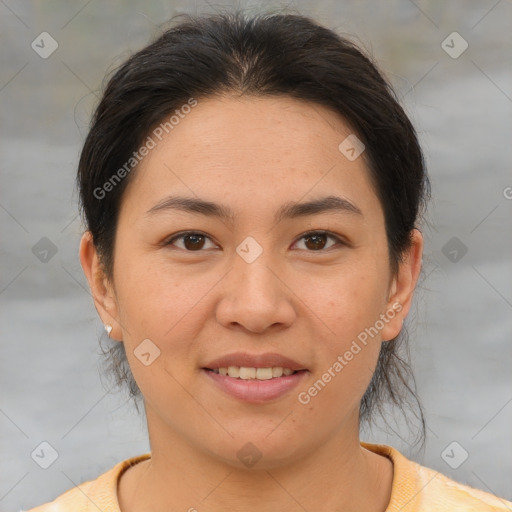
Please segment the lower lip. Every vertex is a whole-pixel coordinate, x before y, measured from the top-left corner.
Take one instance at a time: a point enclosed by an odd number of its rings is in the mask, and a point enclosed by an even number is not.
[[[201,371],[205,373],[223,391],[229,395],[246,402],[259,403],[270,401],[281,397],[288,393],[297,386],[305,377],[309,372],[305,370],[300,371],[288,376],[284,376],[265,380],[251,379],[245,380],[222,375],[203,369]]]

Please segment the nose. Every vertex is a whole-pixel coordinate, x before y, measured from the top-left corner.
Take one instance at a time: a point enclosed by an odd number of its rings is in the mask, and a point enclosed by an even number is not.
[[[264,251],[255,261],[249,263],[237,255],[234,258],[234,263],[232,268],[228,273],[222,283],[221,296],[216,309],[216,317],[218,322],[228,328],[238,327],[253,333],[262,333],[270,329],[284,329],[292,324],[296,316],[296,312],[293,303],[293,293],[284,280],[276,265],[271,262]]]

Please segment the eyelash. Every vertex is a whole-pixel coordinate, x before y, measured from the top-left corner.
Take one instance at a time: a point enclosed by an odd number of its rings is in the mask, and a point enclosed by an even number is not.
[[[314,235],[325,235],[329,238],[334,239],[338,245],[348,245],[340,237],[331,232],[322,230],[317,230],[304,233],[298,239],[298,241],[309,236]],[[175,241],[183,238],[188,235],[199,235],[203,236],[207,238],[211,241],[210,237],[204,233],[199,231],[185,231],[173,236],[172,238],[166,240],[163,244],[165,246],[171,246]],[[325,252],[332,248],[336,246],[336,244],[326,249],[312,250],[305,250],[312,253],[317,252],[319,253]],[[178,247],[178,249],[188,252],[192,253],[197,252],[205,252],[201,249],[196,251],[192,251],[184,249]]]

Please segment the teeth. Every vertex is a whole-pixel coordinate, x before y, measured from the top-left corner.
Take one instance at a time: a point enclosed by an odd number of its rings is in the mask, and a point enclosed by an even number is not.
[[[239,367],[229,366],[227,370],[229,376],[235,378],[239,378],[240,374],[240,369]]]
[[[273,371],[272,368],[258,368],[255,373],[255,377],[260,380],[267,380],[272,379],[273,375]]]
[[[289,368],[277,367],[256,368],[250,367],[240,367],[230,366],[226,368],[220,368],[212,370],[215,373],[226,376],[229,376],[233,378],[238,378],[244,380],[250,380],[254,379],[261,380],[269,380],[273,378],[277,378],[290,375],[296,373]]]
[[[255,379],[257,371],[256,368],[240,367],[239,372],[239,378],[245,380],[251,379]]]

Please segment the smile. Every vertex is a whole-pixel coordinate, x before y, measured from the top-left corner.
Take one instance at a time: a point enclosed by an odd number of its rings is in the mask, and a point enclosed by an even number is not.
[[[289,368],[277,367],[267,367],[263,368],[230,366],[228,367],[223,367],[209,370],[214,373],[239,379],[246,380],[256,379],[259,380],[268,380],[284,376],[288,376],[297,372]]]

